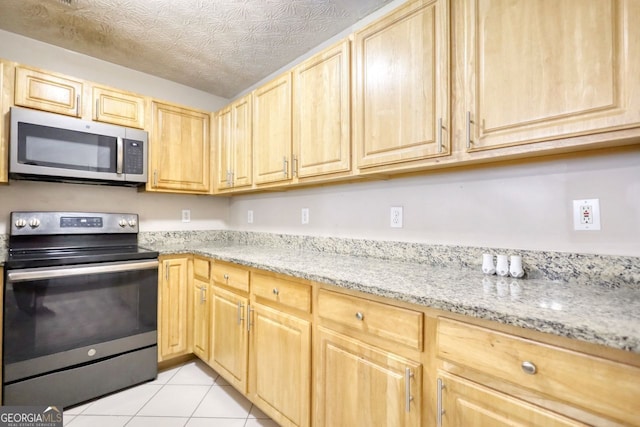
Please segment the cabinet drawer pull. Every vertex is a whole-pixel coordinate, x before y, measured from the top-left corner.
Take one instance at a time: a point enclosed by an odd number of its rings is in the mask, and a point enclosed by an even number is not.
[[[244,309],[243,303],[239,302],[237,304],[237,324],[240,325],[244,319],[242,316]]]
[[[252,326],[251,316],[251,312],[254,311],[251,307],[249,303],[247,306],[247,332],[250,332],[251,324]]]
[[[466,147],[467,149],[471,148],[472,141],[471,138],[471,126],[472,122],[471,117],[471,112],[467,110],[466,117]]]
[[[225,280],[228,280],[229,279],[229,275],[228,274],[224,274],[223,276]]]
[[[532,375],[536,374],[537,370],[536,365],[531,362],[527,361],[523,361],[525,362],[522,362],[521,367],[524,373],[531,375]]]
[[[438,147],[438,153],[441,153],[443,148],[442,132],[443,126],[442,124],[443,122],[442,118],[439,118],[438,121],[437,125],[438,127],[438,137],[437,141]]]
[[[410,411],[410,404],[413,399],[413,396],[411,396],[411,379],[414,375],[411,371],[411,369],[406,367],[405,372],[405,410],[408,414]]]
[[[362,321],[364,318],[364,314],[361,312],[356,312],[355,316],[358,320]]]
[[[274,295],[277,295],[275,296],[279,295],[279,290],[276,288],[275,287],[272,291]]]
[[[442,378],[438,378],[437,381],[437,415],[436,413],[437,419],[437,427],[441,427],[442,425],[442,415],[444,414],[442,398],[442,391],[445,387],[444,386]]]

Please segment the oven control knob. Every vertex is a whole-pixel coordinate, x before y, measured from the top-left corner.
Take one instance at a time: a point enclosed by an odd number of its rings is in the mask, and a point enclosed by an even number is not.
[[[127,226],[127,220],[123,218],[121,219],[120,219],[118,223],[120,227],[124,227],[123,228]]]
[[[21,218],[20,218],[16,220],[15,225],[16,227],[20,229],[25,227],[27,225],[27,221],[25,219]]]
[[[29,222],[29,226],[32,228],[36,228],[40,226],[40,220],[36,218],[32,218]]]
[[[132,219],[128,221],[128,225],[131,227],[135,227],[136,225],[137,224],[135,219]]]

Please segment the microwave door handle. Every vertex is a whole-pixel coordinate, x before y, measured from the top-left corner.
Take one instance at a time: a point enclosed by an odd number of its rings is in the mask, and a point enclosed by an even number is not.
[[[123,138],[119,137],[117,137],[117,154],[116,173],[118,174],[123,174],[124,153]]]

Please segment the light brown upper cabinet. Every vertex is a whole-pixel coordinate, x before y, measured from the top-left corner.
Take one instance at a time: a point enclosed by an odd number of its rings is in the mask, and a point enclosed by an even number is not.
[[[252,185],[252,95],[248,94],[222,110],[216,116],[217,123],[216,152],[217,168],[215,176],[215,187],[217,191],[233,188],[246,187]]]
[[[300,179],[340,172],[347,172],[351,170],[350,101],[350,41],[346,40],[330,47],[302,63],[293,70],[293,88],[294,98],[293,121],[293,139],[294,155],[293,174]]]
[[[640,1],[602,0],[598,1],[566,0],[555,2],[519,0],[506,2],[502,0],[456,2],[462,10],[456,12],[456,34],[465,40],[457,55],[460,91],[464,93],[463,106],[455,117],[466,126],[459,126],[459,140],[466,144],[459,149],[473,151],[541,142],[639,126],[640,122],[640,44]],[[572,143],[562,142],[560,148]]]
[[[190,193],[208,193],[210,189],[210,175],[209,114],[203,112],[154,101],[152,105],[152,127],[150,138],[149,182],[147,184],[147,190],[154,191],[176,191]]]
[[[93,86],[93,111],[92,118],[97,121],[119,125],[123,126],[144,129],[144,107],[145,102],[143,97],[129,93],[100,86]]]
[[[82,117],[82,104],[83,82],[57,73],[47,72],[18,65],[15,69],[15,105],[37,109],[77,117]]]
[[[446,155],[450,152],[449,93],[449,0],[416,0],[403,6],[361,30],[355,33],[355,108],[354,139],[360,173],[367,173],[364,169],[383,165],[391,165]],[[393,166],[387,166],[385,170],[393,169]]]
[[[290,180],[291,176],[292,144],[292,126],[291,73],[288,72],[254,91],[253,96],[253,143],[254,165],[254,180],[256,184],[276,183]]]

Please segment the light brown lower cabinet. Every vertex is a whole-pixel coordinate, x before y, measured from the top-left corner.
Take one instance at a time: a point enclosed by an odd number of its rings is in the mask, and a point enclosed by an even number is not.
[[[160,257],[159,280],[158,323],[158,361],[164,361],[192,353],[191,340],[191,333],[190,290],[191,276],[189,269],[190,256],[181,256]]]
[[[349,337],[332,331],[323,327],[318,327],[319,359],[316,368],[320,371],[316,392],[317,411],[314,426],[336,426],[367,427],[371,426],[402,427],[421,426],[422,384],[422,368],[421,364],[371,346]]]
[[[248,297],[214,286],[213,291],[211,346],[210,366],[215,370],[232,385],[242,393],[247,394],[248,331],[246,321],[246,309],[248,305]]]
[[[439,408],[440,413],[437,425],[443,427],[525,427],[531,426],[550,427],[575,427],[587,425],[543,409],[508,395],[446,373],[439,372],[438,377],[439,388],[438,392]]]
[[[517,328],[509,328],[438,311],[348,291],[235,264],[193,257],[193,273],[189,256],[161,257],[159,336],[161,361],[193,352],[281,426],[489,427],[640,426],[638,403],[640,399],[640,359],[627,352],[598,352],[588,345],[568,340],[566,349],[559,338],[545,340],[544,335]],[[192,328],[186,319],[194,318]]]
[[[256,404],[268,415],[282,426],[310,426],[311,376],[311,322],[253,301],[250,309],[250,339],[249,392],[251,400]]]

